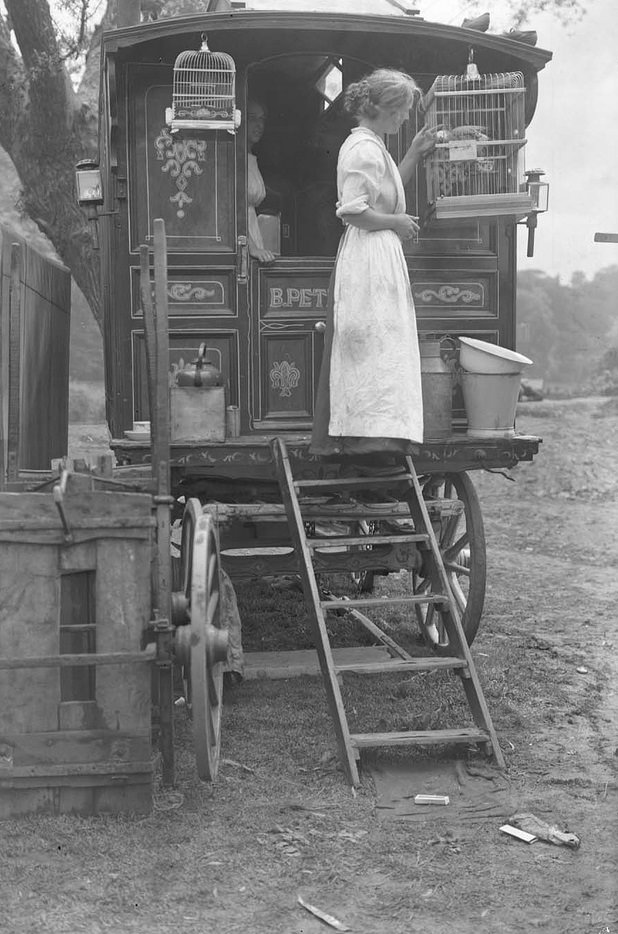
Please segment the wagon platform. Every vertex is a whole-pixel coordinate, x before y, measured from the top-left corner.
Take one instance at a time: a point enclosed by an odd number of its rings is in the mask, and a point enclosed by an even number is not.
[[[274,435],[231,437],[220,443],[188,442],[170,444],[170,460],[173,480],[180,480],[185,474],[197,478],[223,476],[228,480],[251,479],[257,481],[276,480],[271,447]],[[428,441],[419,445],[412,457],[418,474],[423,474],[468,471],[477,469],[498,470],[511,469],[519,463],[532,461],[539,450],[541,439],[535,436],[520,434],[503,438],[472,438],[462,432],[445,439]],[[296,470],[309,478],[321,476],[333,477],[341,467],[338,463],[309,453],[310,437],[306,434],[290,434],[286,432],[286,441],[291,460]],[[113,439],[110,444],[119,467],[150,465],[151,449],[149,441],[130,441],[126,439]]]

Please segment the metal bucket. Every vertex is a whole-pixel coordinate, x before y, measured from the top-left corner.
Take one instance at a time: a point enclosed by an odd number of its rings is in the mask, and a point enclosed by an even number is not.
[[[467,435],[480,438],[501,437],[514,437],[515,416],[521,381],[521,373],[493,374],[480,374],[461,371],[461,383],[468,423]]]
[[[443,359],[441,353],[441,343],[437,340],[421,340],[419,344],[421,357],[421,381],[422,385],[424,440],[449,438],[452,433],[452,395],[453,387],[451,371]]]

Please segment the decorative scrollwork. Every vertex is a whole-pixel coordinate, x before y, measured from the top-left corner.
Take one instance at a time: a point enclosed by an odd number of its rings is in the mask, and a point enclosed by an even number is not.
[[[206,285],[199,285],[189,282],[175,282],[169,284],[168,291],[168,295],[171,300],[175,302],[190,303],[202,303],[207,302],[211,304],[223,302],[223,289],[220,283],[215,282],[209,283],[212,287],[206,287]]]
[[[157,158],[164,163],[161,168],[161,172],[167,172],[175,181],[177,192],[168,199],[177,206],[176,215],[182,219],[185,215],[184,207],[194,201],[187,192],[189,181],[193,175],[200,175],[204,172],[198,163],[206,161],[207,144],[205,140],[189,139],[174,139],[168,130],[164,127],[154,142]]]
[[[297,387],[300,381],[301,373],[294,362],[284,361],[278,362],[274,362],[269,374],[271,383],[274,388],[280,388],[280,397],[291,397],[293,389]]]
[[[446,284],[436,288],[423,288],[416,296],[418,300],[424,304],[430,304],[435,301],[447,304],[455,304],[460,302],[464,304],[479,303],[483,302],[483,288],[479,284],[476,289],[469,286],[464,287],[451,284]]]

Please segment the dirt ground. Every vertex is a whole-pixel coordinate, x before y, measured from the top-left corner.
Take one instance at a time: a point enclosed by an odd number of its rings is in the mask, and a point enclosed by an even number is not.
[[[473,651],[508,765],[507,777],[519,808],[582,838],[577,850],[539,842],[529,846],[499,833],[499,819],[456,822],[446,807],[413,824],[379,819],[373,781],[366,769],[358,793],[353,797],[334,761],[334,741],[320,683],[310,678],[265,682],[245,681],[226,696],[220,777],[214,789],[195,780],[190,737],[183,716],[177,720],[178,784],[174,791],[158,790],[152,815],[118,818],[34,818],[0,825],[0,928],[10,934],[210,932],[214,934],[311,934],[331,929],[296,903],[299,895],[359,934],[529,934],[618,934],[618,696],[617,692],[618,502],[618,406],[615,399],[521,404],[517,429],[544,438],[538,458],[512,471],[515,483],[496,475],[475,474],[486,525],[488,548],[488,592],[484,617]]]

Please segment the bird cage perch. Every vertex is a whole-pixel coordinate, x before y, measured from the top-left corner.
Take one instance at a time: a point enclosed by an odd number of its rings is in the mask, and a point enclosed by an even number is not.
[[[224,129],[234,133],[240,122],[235,99],[235,62],[229,54],[222,52],[213,52],[209,50],[206,37],[202,34],[202,44],[199,51],[185,51],[179,54],[174,64],[172,106],[165,114],[172,133],[182,129],[193,130]]]
[[[436,218],[458,218],[512,214],[524,217],[533,208],[524,173],[525,121],[525,89],[523,75],[519,72],[480,75],[472,59],[472,53],[465,75],[438,76],[425,97],[424,104],[427,125],[437,132],[437,145],[425,162],[428,199]]]

